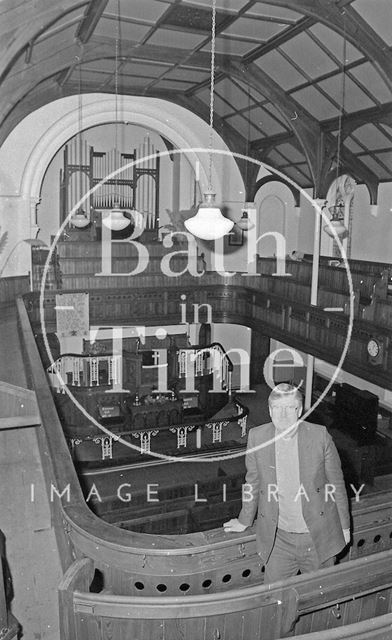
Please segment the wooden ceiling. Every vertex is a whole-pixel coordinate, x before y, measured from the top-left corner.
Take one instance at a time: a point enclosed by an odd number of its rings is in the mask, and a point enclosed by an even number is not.
[[[321,196],[336,173],[336,162],[340,160],[339,172],[348,172],[360,183],[365,183],[375,198],[379,182],[392,180],[392,55],[392,0],[217,0],[214,111],[214,126],[231,149],[251,156],[274,166],[302,187],[312,187]],[[115,92],[116,42],[118,93],[163,98],[184,106],[209,122],[210,65],[212,0],[43,0],[39,1],[3,0],[0,4],[0,142],[31,111],[55,99],[80,92]]]

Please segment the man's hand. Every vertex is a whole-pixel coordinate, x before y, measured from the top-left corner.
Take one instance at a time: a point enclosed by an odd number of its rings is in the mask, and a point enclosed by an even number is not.
[[[245,525],[241,524],[237,518],[234,518],[223,524],[224,529],[225,533],[228,532],[242,532],[248,527]]]
[[[350,542],[351,537],[350,533],[350,529],[343,529],[343,533],[345,542],[347,544],[351,543]]]

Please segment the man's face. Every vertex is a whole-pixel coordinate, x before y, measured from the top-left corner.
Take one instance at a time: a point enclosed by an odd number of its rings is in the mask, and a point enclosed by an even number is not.
[[[284,431],[293,425],[297,421],[301,414],[302,406],[293,394],[287,394],[278,399],[274,399],[269,408],[271,419],[275,427],[279,431]]]

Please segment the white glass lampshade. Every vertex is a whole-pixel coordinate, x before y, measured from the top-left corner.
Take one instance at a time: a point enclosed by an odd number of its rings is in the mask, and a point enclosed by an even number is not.
[[[222,237],[228,233],[234,227],[234,222],[226,218],[222,215],[221,210],[215,205],[215,194],[209,192],[204,195],[204,201],[200,206],[195,216],[184,222],[186,229],[195,236],[205,240],[214,240]]]
[[[85,212],[83,209],[78,209],[76,213],[72,216],[70,221],[73,226],[77,228],[83,228],[89,225],[90,221]]]
[[[108,228],[115,231],[120,231],[126,228],[130,223],[130,219],[125,216],[123,210],[119,208],[114,207],[105,218],[102,218],[102,224]]]

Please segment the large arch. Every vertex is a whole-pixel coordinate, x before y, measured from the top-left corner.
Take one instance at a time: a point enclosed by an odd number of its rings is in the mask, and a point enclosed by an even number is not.
[[[42,181],[49,163],[59,148],[78,132],[80,113],[79,96],[69,96],[46,105],[28,115],[10,134],[0,149],[0,166],[7,167],[4,176],[0,176],[0,226],[9,230],[10,242],[9,246],[13,246],[22,239],[34,237],[38,229],[35,216],[36,205],[39,201]],[[161,99],[135,96],[118,96],[120,120],[153,129],[172,142],[175,147],[184,149],[193,167],[197,158],[200,163],[200,180],[202,189],[207,188],[209,165],[208,159],[209,137],[209,126],[194,114],[182,107]],[[218,154],[214,157],[212,178],[218,199],[224,194],[225,200],[237,200],[244,187],[237,165],[229,155]],[[83,96],[83,129],[114,121],[116,96],[96,93]],[[21,247],[21,259],[17,266],[17,273],[25,273],[30,268],[27,247]],[[220,136],[214,131],[213,149],[229,151]],[[202,149],[207,152],[197,153],[191,149]],[[230,174],[230,180],[225,177]]]

